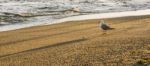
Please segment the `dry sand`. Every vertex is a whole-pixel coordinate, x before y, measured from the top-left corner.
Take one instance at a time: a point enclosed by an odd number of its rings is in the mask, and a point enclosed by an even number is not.
[[[100,29],[98,25],[100,20],[90,20],[78,21],[68,22],[57,24],[45,26],[40,26],[34,27],[15,30],[12,31],[0,32],[0,66],[131,66],[137,64],[149,64],[150,58],[150,16],[141,16],[137,17],[126,17],[109,19],[105,19],[110,26],[116,29],[112,30],[106,31],[106,33]]]

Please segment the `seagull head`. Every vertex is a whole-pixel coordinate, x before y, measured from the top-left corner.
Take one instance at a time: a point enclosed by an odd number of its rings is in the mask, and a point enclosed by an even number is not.
[[[101,24],[105,24],[105,21],[103,20],[100,21]]]

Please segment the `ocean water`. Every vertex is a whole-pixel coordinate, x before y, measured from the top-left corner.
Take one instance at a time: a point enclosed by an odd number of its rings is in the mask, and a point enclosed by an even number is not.
[[[31,26],[48,23],[52,23],[57,20],[69,17],[83,15],[96,14],[107,13],[120,12],[131,11],[142,10],[149,9],[150,7],[150,0],[127,0],[123,1],[119,0],[77,0],[73,1],[69,0],[0,0],[0,28],[3,28],[3,30],[8,29],[12,27],[17,27],[24,25]],[[11,27],[7,27],[7,26],[11,26]]]

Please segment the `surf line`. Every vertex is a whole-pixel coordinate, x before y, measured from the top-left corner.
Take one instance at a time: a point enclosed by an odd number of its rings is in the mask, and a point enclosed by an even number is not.
[[[34,22],[35,23],[30,22],[32,23],[20,24],[11,25],[0,27],[0,32],[4,31],[8,31],[13,30],[24,28],[35,26],[48,25],[52,25],[53,24],[65,22],[72,21],[88,20],[93,19],[98,19],[113,18],[123,17],[136,16],[141,16],[150,15],[150,9],[145,9],[147,10],[141,10],[131,11],[119,12],[105,13],[95,14],[85,15],[73,16],[60,19],[52,21],[53,22],[42,22],[38,23]]]

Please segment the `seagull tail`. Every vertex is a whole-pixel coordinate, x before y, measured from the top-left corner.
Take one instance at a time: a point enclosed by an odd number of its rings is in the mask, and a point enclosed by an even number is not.
[[[111,28],[110,26],[109,30],[112,30],[116,28]]]

